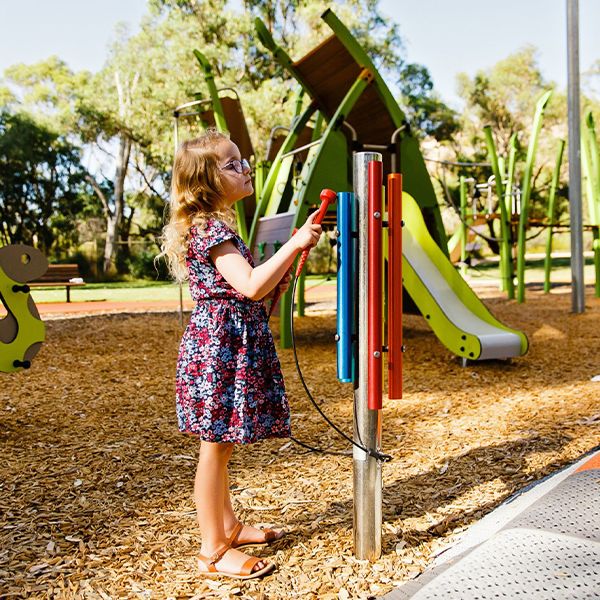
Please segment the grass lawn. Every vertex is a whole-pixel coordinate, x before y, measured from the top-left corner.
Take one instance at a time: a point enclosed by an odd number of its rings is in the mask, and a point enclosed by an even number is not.
[[[473,283],[477,281],[493,283],[495,281],[499,282],[499,265],[497,257],[485,260],[468,269],[466,278],[469,283]],[[559,255],[553,257],[550,279],[551,283],[571,283],[571,265],[569,256]],[[528,284],[535,283],[544,284],[544,256],[539,254],[532,254],[526,259],[525,280]],[[593,285],[595,281],[593,254],[586,252],[584,258],[584,280],[586,285]],[[516,260],[514,264],[516,275]]]
[[[89,283],[82,287],[71,288],[71,302],[88,302],[107,301],[128,302],[156,300],[179,300],[179,286],[173,283],[160,281],[149,281],[141,280],[136,281],[101,283]],[[66,302],[66,291],[64,287],[56,288],[33,288],[32,295],[35,303]],[[320,275],[309,275],[305,284],[307,288],[325,282],[327,277]],[[190,298],[187,283],[183,287],[184,300]],[[331,282],[335,283],[335,276],[331,276]]]
[[[71,302],[121,301],[174,300],[179,298],[179,285],[167,282],[135,281],[128,282],[100,283],[89,283],[84,286],[71,288]],[[66,291],[64,287],[55,288],[33,288],[31,295],[36,303],[66,302]],[[188,286],[184,286],[184,298],[189,298]]]
[[[73,302],[118,301],[127,302],[158,300],[179,300],[179,285],[170,282],[138,280],[134,281],[103,283],[88,283],[84,287],[71,289],[71,298]],[[479,282],[492,284],[499,283],[499,271],[497,257],[483,261],[468,270],[466,280],[475,286]],[[553,258],[552,264],[551,283],[568,283],[571,279],[570,260],[568,256],[559,255]],[[544,259],[538,255],[531,255],[526,263],[526,283],[544,283]],[[32,295],[37,303],[66,302],[66,292],[64,287],[59,288],[33,288]],[[308,275],[306,282],[306,289],[326,284],[335,285],[335,275]],[[595,280],[592,254],[586,252],[584,272],[585,284],[593,284]],[[183,287],[184,300],[190,298],[187,283]]]

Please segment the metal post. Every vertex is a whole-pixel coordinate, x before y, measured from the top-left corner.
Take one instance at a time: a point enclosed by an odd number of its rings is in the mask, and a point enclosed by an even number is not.
[[[468,231],[466,223],[467,217],[467,200],[466,179],[462,174],[459,181],[460,199],[460,213],[461,217],[460,234],[460,257],[461,265],[460,269],[463,276],[467,276],[467,263],[466,265],[467,254],[466,250],[468,237]]]
[[[178,111],[178,108],[174,112],[174,158],[179,146]],[[178,283],[179,291],[179,318],[180,326],[183,327],[183,287],[181,282]]]
[[[367,354],[368,320],[367,293],[368,261],[368,242],[366,233],[368,226],[368,162],[382,160],[382,154],[371,152],[361,152],[354,155],[353,184],[358,214],[358,284],[357,307],[358,333],[358,374],[355,391],[354,441],[370,449],[381,450],[381,411],[368,409],[368,358]],[[360,559],[377,560],[381,554],[382,502],[382,479],[380,462],[355,446],[353,452],[354,494],[354,547],[356,557]]]
[[[567,56],[568,78],[568,122],[569,144],[569,196],[570,218],[571,256],[572,290],[572,312],[577,313],[583,313],[585,309],[585,291],[583,261],[583,236],[581,198],[580,128],[579,63],[579,5],[578,0],[567,0]]]

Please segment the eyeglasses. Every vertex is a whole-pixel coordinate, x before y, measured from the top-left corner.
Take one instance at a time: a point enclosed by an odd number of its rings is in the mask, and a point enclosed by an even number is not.
[[[221,170],[234,170],[236,173],[241,174],[246,170],[251,170],[251,167],[248,161],[245,159],[240,160],[234,159],[221,168]]]

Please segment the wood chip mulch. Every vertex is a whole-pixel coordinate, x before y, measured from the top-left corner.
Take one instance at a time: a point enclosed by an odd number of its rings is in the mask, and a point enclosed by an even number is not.
[[[591,379],[600,373],[600,302],[588,289],[585,314],[573,315],[568,287],[548,296],[531,291],[524,306],[496,297],[485,301],[502,322],[525,331],[532,345],[529,354],[508,364],[496,362],[461,367],[417,315],[405,317],[405,399],[383,404],[383,449],[394,457],[383,469],[384,498],[383,555],[375,564],[353,558],[352,513],[352,456],[311,454],[287,440],[274,440],[236,449],[231,464],[234,505],[248,523],[284,526],[290,533],[271,548],[254,551],[271,558],[280,566],[273,575],[259,581],[203,580],[195,573],[195,556],[200,546],[192,495],[198,441],[177,431],[174,409],[174,368],[181,330],[176,315],[116,315],[52,321],[47,324],[47,340],[29,372],[0,375],[0,598],[170,599],[254,598],[267,600],[289,598],[332,600],[379,596],[422,572],[434,554],[514,492],[576,459],[600,443],[600,382]],[[334,314],[313,314],[297,320],[299,353],[303,369],[324,410],[348,432],[352,431],[352,388],[335,380]],[[304,441],[345,453],[350,449],[330,431],[306,400],[293,364],[292,351],[279,351],[294,416],[294,434]]]

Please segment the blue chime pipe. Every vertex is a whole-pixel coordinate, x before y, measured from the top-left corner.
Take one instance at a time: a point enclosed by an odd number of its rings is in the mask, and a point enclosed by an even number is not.
[[[350,192],[342,192],[338,194],[337,213],[337,226],[339,233],[337,240],[337,260],[338,264],[337,281],[337,377],[342,382],[348,383],[354,380],[353,352],[354,314],[354,288],[355,274],[356,242],[352,234],[353,228],[353,213],[354,195]]]

